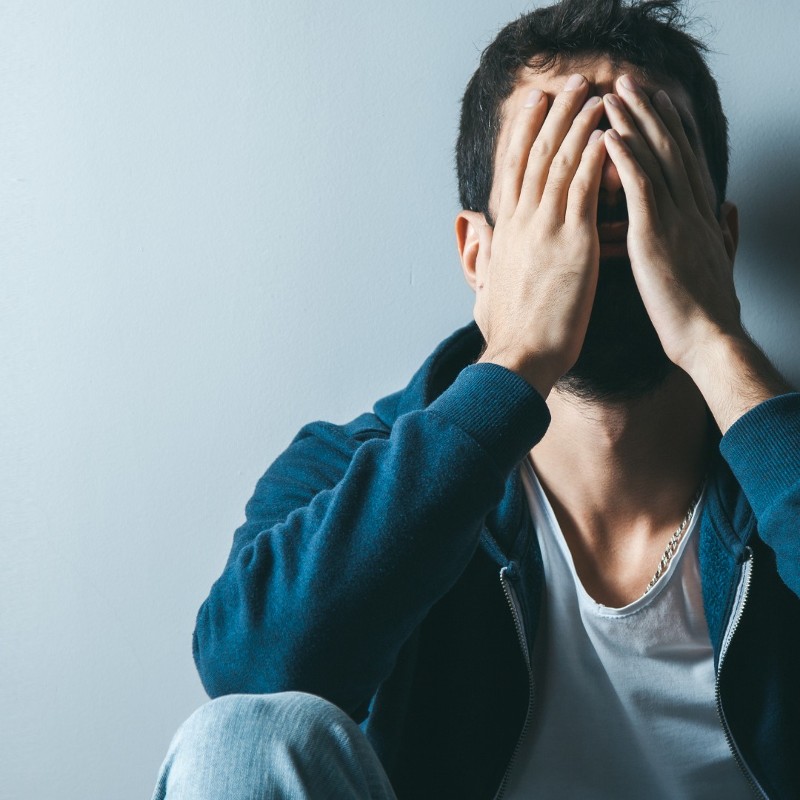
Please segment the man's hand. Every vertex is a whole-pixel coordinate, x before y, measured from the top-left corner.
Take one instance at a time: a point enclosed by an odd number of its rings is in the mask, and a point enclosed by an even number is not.
[[[718,221],[698,163],[675,107],[663,89],[655,94],[654,103],[629,75],[617,80],[618,95],[605,95],[605,108],[612,127],[605,135],[608,153],[616,166],[626,197],[629,220],[627,247],[633,271],[642,299],[668,357],[694,378],[723,432],[742,414],[760,402],[789,389],[743,330],[733,279],[732,268],[736,244],[729,229]]]
[[[483,232],[488,238],[476,267],[476,298],[474,316],[488,345],[479,361],[498,363],[521,374],[546,398],[556,380],[575,363],[583,343],[596,290],[599,259],[599,244],[596,221],[601,172],[606,154],[601,132],[594,130],[603,115],[603,102],[595,96],[586,101],[587,82],[581,75],[571,76],[548,112],[545,94],[534,89],[514,121],[509,144],[498,175],[500,194],[495,229]]]

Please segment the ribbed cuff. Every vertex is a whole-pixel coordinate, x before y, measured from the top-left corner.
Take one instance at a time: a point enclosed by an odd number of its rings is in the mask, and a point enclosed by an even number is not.
[[[509,369],[493,363],[482,363],[468,366],[462,370],[450,387],[429,406],[430,410],[459,426],[469,434],[491,455],[502,472],[510,472],[543,436],[550,422],[549,410],[543,398],[527,381]]]
[[[800,482],[800,393],[794,392],[769,399],[755,407],[738,419],[728,430],[720,442],[720,450],[743,489],[757,517],[766,510],[770,504],[792,486]]]

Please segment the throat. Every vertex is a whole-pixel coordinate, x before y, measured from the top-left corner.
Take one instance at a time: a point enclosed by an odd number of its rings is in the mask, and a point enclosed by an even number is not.
[[[571,553],[576,571],[588,595],[601,604],[618,608],[640,598],[655,575],[669,542],[687,515],[706,474],[715,437],[702,396],[685,373],[679,371],[655,394],[630,402],[614,404],[586,404],[554,392],[548,399],[552,421],[544,438],[531,452],[529,458]]]
[[[667,580],[674,560],[683,540],[683,535],[676,536],[677,529],[671,534],[653,537],[641,542],[632,541],[614,553],[608,553],[604,550],[588,550],[585,546],[585,540],[574,536],[563,535],[571,554],[576,573],[585,591],[596,603],[613,608],[621,608],[635,602],[658,586],[659,582]]]
[[[577,529],[564,514],[552,508],[571,556],[577,576],[586,593],[597,603],[613,608],[621,608],[634,602],[653,589],[668,573],[694,518],[700,493],[696,491],[679,522],[673,527],[648,529],[645,519],[639,525],[614,531]]]

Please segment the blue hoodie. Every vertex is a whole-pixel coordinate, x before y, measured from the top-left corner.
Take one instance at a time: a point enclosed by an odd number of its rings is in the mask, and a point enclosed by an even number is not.
[[[474,364],[484,341],[472,322],[441,343],[403,390],[379,400],[372,410],[343,425],[317,421],[304,427],[258,482],[222,574],[199,611],[193,642],[196,665],[208,695],[305,691],[331,700],[363,725],[400,798],[492,798],[502,784],[522,732],[536,708],[529,667],[540,614],[544,580],[538,544],[517,467],[543,435],[551,419],[545,401],[524,379],[496,364]],[[715,655],[720,716],[735,757],[757,792],[772,799],[800,796],[800,393],[789,393],[763,403],[739,419],[722,438],[712,467],[700,530],[700,561],[705,611]]]

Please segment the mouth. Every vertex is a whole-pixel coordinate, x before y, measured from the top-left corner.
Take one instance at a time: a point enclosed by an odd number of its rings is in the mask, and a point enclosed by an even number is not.
[[[628,218],[626,205],[624,201],[611,206],[602,203],[598,204],[597,225],[601,258],[606,258],[627,256],[627,249],[626,245],[628,229]]]
[[[599,223],[597,226],[599,239],[601,243],[625,243],[627,238],[628,226],[627,220],[623,221],[607,223]]]

